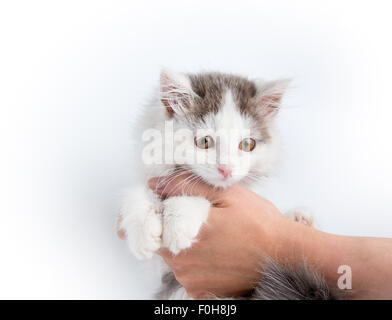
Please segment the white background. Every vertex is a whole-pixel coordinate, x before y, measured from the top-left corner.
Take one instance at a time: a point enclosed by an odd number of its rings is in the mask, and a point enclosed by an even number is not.
[[[147,274],[148,263],[138,262],[131,257],[124,243],[116,238],[114,225],[119,190],[133,182],[128,179],[131,161],[136,157],[129,145],[132,119],[157,84],[160,68],[164,66],[181,71],[217,70],[264,78],[292,77],[294,82],[286,98],[286,108],[281,112],[280,125],[284,144],[283,163],[278,177],[272,179],[265,195],[275,202],[282,211],[294,206],[308,206],[314,213],[322,230],[340,234],[392,237],[391,191],[392,179],[392,114],[391,91],[392,59],[390,1],[241,1],[25,1],[2,1],[0,11],[0,298],[150,298],[154,282]]]

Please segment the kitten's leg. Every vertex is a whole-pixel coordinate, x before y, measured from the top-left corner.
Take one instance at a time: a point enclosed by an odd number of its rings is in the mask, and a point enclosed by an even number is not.
[[[315,224],[314,219],[311,214],[303,209],[293,209],[286,213],[286,217],[294,221],[307,225],[311,227],[315,227]]]
[[[148,190],[144,187],[138,187],[127,190],[120,212],[121,216],[121,221],[120,228],[126,232],[128,244],[132,253],[139,259],[144,259],[151,258],[154,253],[161,247],[162,223],[161,202],[157,196],[152,191]]]
[[[163,246],[168,248],[172,253],[176,254],[192,245],[202,225],[207,219],[210,207],[210,202],[203,197],[187,196],[179,196],[166,199],[163,203]]]

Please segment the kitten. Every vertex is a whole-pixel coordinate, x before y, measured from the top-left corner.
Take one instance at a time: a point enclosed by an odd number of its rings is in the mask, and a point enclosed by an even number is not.
[[[142,134],[142,138],[138,139],[137,156],[142,155],[135,170],[133,187],[126,192],[121,210],[121,228],[126,232],[131,252],[139,259],[150,259],[160,247],[165,247],[175,254],[191,246],[203,224],[207,219],[211,204],[206,198],[193,196],[179,196],[162,200],[147,187],[147,180],[154,176],[168,176],[168,180],[185,172],[192,174],[189,179],[195,183],[202,181],[219,188],[226,188],[235,183],[243,184],[249,188],[271,172],[276,161],[279,145],[276,132],[275,121],[283,95],[289,83],[289,80],[267,81],[251,81],[243,77],[219,73],[181,74],[163,71],[160,77],[160,90],[146,109],[136,131]],[[309,293],[312,297],[333,298],[332,294],[323,280],[305,267],[293,272],[270,261],[269,266],[263,267],[265,283],[272,280],[275,294],[263,288],[263,280],[255,290],[254,298],[271,299],[300,298]],[[188,299],[186,292],[175,279],[170,270],[166,269],[163,279],[163,286],[158,296],[167,299]],[[294,288],[295,296],[287,291],[287,282],[291,284],[290,277],[299,277],[308,284],[303,288]],[[310,225],[314,222],[305,212],[293,211],[288,215],[293,219]],[[177,133],[181,133],[181,139],[178,139]],[[272,287],[269,282],[267,288]]]

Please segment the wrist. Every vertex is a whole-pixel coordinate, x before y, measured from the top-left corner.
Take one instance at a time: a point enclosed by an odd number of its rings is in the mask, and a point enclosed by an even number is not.
[[[289,258],[289,263],[294,264],[305,263],[311,267],[319,271],[326,279],[331,284],[336,284],[339,276],[338,271],[339,266],[345,264],[345,260],[343,258],[346,254],[346,237],[329,234],[293,221],[293,225],[291,225],[290,230],[291,235],[286,239],[288,240],[286,253]]]
[[[312,238],[307,229],[311,229],[310,228],[299,223],[288,219],[279,213],[271,215],[267,220],[260,219],[258,235],[258,243],[259,255],[262,257],[269,257],[282,264],[295,264],[303,260],[303,250],[310,251],[311,240],[308,239]]]
[[[329,255],[334,248],[335,240],[335,236],[297,222],[288,219],[283,217],[282,221],[279,221],[278,231],[277,233],[275,228],[274,236],[271,235],[275,244],[271,257],[281,263],[296,264],[304,262],[317,265],[323,262],[323,258]]]

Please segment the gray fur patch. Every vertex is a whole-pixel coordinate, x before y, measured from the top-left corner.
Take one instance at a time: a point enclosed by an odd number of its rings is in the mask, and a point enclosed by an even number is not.
[[[257,90],[256,85],[252,82],[243,77],[228,74],[224,74],[215,72],[210,73],[190,74],[189,77],[193,91],[197,94],[199,98],[195,100],[193,107],[194,109],[201,117],[206,114],[211,113],[217,113],[222,105],[222,100],[227,90],[231,91],[236,104],[242,112],[250,111],[249,110],[252,105],[256,102],[251,100],[256,96]]]
[[[163,274],[161,281],[162,279],[162,284],[160,289],[159,292],[157,292],[155,296],[157,300],[158,299],[167,300],[171,295],[181,287],[181,285],[176,279],[174,273],[170,272]]]
[[[337,290],[330,287],[322,275],[309,267],[306,263],[302,263],[292,268],[287,267],[277,263],[270,259],[267,259],[263,266],[262,277],[251,295],[250,299],[255,300],[338,300],[342,298],[342,296]]]
[[[261,273],[261,278],[251,293],[245,297],[224,297],[220,298],[212,295],[206,295],[206,299],[214,299],[219,300],[223,299],[248,300],[339,300],[347,297],[347,294],[344,295],[336,289],[331,288],[322,275],[315,270],[310,268],[306,263],[299,264],[295,267],[288,267],[278,263],[270,259],[265,259]],[[182,286],[176,279],[173,273],[169,272],[162,277],[162,285],[160,290],[156,295],[156,299],[167,299],[177,290]]]
[[[234,75],[215,72],[210,73],[188,74],[192,89],[197,95],[193,100],[190,111],[192,118],[197,120],[202,121],[205,116],[211,113],[215,114],[219,111],[223,104],[223,98],[229,89],[232,93],[234,101],[241,114],[253,118],[256,122],[259,129],[266,142],[270,138],[269,133],[268,126],[270,118],[266,116],[266,113],[258,98],[261,93],[260,90],[253,81],[251,81],[244,77]]]

